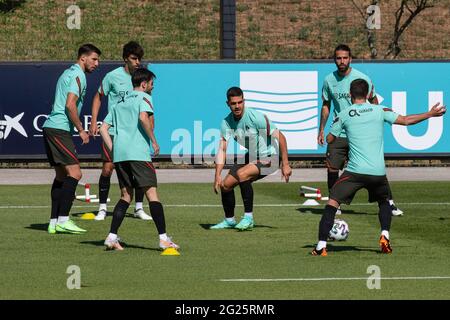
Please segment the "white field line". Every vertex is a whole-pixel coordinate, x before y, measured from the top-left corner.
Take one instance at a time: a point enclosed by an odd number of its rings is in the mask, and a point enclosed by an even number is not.
[[[0,209],[31,209],[50,208],[50,205],[1,205]],[[190,207],[194,208],[199,207],[212,207],[210,208],[222,207],[222,204],[164,204],[165,207]],[[423,202],[409,203],[402,203],[396,202],[396,205],[403,206],[419,205],[432,206],[432,205],[445,206],[450,205],[450,202],[433,202],[427,203]],[[254,204],[254,207],[312,207],[308,205],[304,206],[301,204],[291,204]],[[98,204],[87,204],[82,205],[73,205],[72,208],[98,207]],[[345,207],[353,206],[374,206],[377,204],[365,203],[355,203]],[[236,204],[237,207],[244,207],[240,204]],[[325,203],[322,204],[325,205]]]
[[[344,277],[338,278],[340,277],[322,278],[291,278],[257,279],[220,279],[217,281],[226,282],[278,282],[301,281],[346,281],[363,280],[367,280],[370,278],[370,280],[450,280],[450,276],[416,276],[418,277]]]

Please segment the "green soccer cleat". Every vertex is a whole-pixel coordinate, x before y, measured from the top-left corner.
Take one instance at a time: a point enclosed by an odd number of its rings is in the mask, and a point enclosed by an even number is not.
[[[244,216],[240,222],[235,226],[235,228],[241,230],[241,231],[245,230],[249,230],[253,228],[254,226],[254,222],[253,218],[246,217]]]
[[[235,227],[236,226],[236,222],[228,222],[225,218],[223,221],[217,224],[210,227],[210,229],[230,229]]]
[[[64,233],[81,234],[86,232],[87,231],[77,226],[72,220],[69,220],[62,224],[56,224],[56,228],[55,228],[57,232]]]
[[[51,234],[56,234],[56,225],[52,226],[49,224],[48,227],[48,233]]]

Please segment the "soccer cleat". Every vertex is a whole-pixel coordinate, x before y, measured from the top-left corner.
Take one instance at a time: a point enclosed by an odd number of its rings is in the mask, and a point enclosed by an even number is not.
[[[153,220],[151,216],[145,213],[145,211],[141,208],[135,210],[134,215],[135,218],[139,218],[143,220]]]
[[[67,220],[67,221],[61,224],[56,223],[56,228],[55,228],[57,232],[62,233],[82,234],[86,232],[87,231],[79,227],[71,220]]]
[[[180,249],[178,248],[180,248],[179,245],[178,245],[171,240],[171,238],[167,237],[167,240],[162,240],[160,239],[159,243],[159,247],[164,250],[168,248]]]
[[[249,230],[253,228],[254,226],[254,222],[253,218],[248,217],[244,216],[240,222],[235,226],[235,228],[241,230],[239,231]]]
[[[48,233],[51,234],[55,234],[56,232],[56,225],[53,225],[53,226],[49,224],[48,227]]]
[[[393,217],[394,216],[401,216],[403,215],[403,211],[399,209],[394,205],[396,204],[392,204],[391,207]]]
[[[100,221],[105,220],[107,214],[106,210],[102,209],[100,210],[99,210],[95,218],[93,218],[97,221]]]
[[[326,247],[325,247],[320,250],[317,250],[315,247],[311,253],[314,256],[327,256],[327,252]]]
[[[340,210],[340,206],[339,206],[336,212],[336,215],[341,215],[342,213],[341,208]]]
[[[106,250],[115,250],[120,251],[124,250],[119,241],[121,239],[118,237],[114,240],[112,240],[108,238],[107,237],[104,243],[105,247],[106,245]]]
[[[390,245],[390,241],[391,240],[387,239],[383,234],[380,238],[379,242],[382,254],[383,253],[389,254],[393,251]]]
[[[223,221],[217,224],[210,227],[210,229],[230,229],[235,227],[236,225],[236,223],[233,219],[233,222],[230,222],[225,219]]]

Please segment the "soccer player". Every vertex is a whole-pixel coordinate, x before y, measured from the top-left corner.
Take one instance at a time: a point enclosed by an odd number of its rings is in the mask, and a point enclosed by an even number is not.
[[[413,125],[429,118],[442,116],[446,111],[445,106],[434,105],[428,112],[412,115],[402,116],[385,107],[371,104],[366,101],[369,90],[369,83],[362,79],[358,79],[351,82],[350,92],[353,105],[340,112],[335,119],[330,132],[327,136],[327,142],[331,145],[337,142],[337,138],[345,130],[349,144],[349,159],[347,167],[331,190],[330,195],[319,225],[319,241],[312,253],[314,255],[327,256],[326,246],[328,235],[333,225],[336,212],[341,203],[350,204],[357,191],[363,188],[367,189],[369,194],[369,202],[378,202],[379,210],[379,220],[381,227],[381,234],[379,242],[382,253],[391,253],[390,238],[389,232],[392,218],[391,209],[389,202],[389,188],[385,173],[383,133],[384,129],[384,123],[404,125]]]
[[[51,215],[47,233],[53,234],[57,232],[66,233],[83,233],[87,231],[79,227],[68,217],[75,195],[75,190],[82,175],[76,150],[71,135],[76,127],[83,144],[88,144],[90,135],[84,129],[79,117],[82,107],[86,90],[86,78],[85,73],[91,73],[98,67],[101,51],[92,44],[86,44],[79,47],[77,61],[70,68],[66,69],[58,79],[52,111],[43,125],[43,133],[46,152],[50,164],[55,170],[55,176],[51,191]]]
[[[368,101],[372,104],[378,104],[378,100],[376,94],[373,84],[369,77],[363,73],[350,66],[352,59],[350,48],[347,45],[341,44],[335,48],[334,59],[337,70],[326,76],[323,85],[322,94],[323,103],[321,112],[320,127],[318,138],[318,142],[321,147],[324,143],[324,127],[328,119],[330,112],[331,102],[333,102],[334,108],[334,118],[340,112],[352,105],[350,95],[350,83],[356,79],[363,79],[369,83],[369,90]],[[339,177],[339,170],[342,170],[348,158],[349,147],[345,132],[344,130],[336,139],[335,143],[331,145],[327,145],[326,157],[327,175],[328,188],[329,192]],[[392,214],[396,216],[403,215],[403,212],[395,206],[390,188],[389,189],[389,200],[392,210]],[[339,208],[336,214],[342,214]]]
[[[157,178],[154,166],[151,161],[151,144],[156,156],[159,152],[159,147],[154,134],[154,112],[151,93],[155,76],[151,71],[140,67],[132,75],[132,82],[134,90],[117,103],[116,107],[109,112],[100,129],[100,133],[106,145],[113,153],[113,160],[115,165],[121,191],[121,198],[115,206],[110,231],[104,243],[109,250],[124,250],[117,235],[126,212],[132,199],[132,191],[135,186],[143,189],[149,202],[150,211],[159,235],[159,247],[163,249],[171,247],[176,249],[180,248],[166,234],[164,210],[157,193]],[[111,127],[115,133],[113,142],[108,132]]]
[[[98,133],[97,119],[101,104],[101,98],[108,95],[108,113],[119,103],[123,101],[124,97],[134,90],[131,81],[131,74],[140,66],[141,60],[144,54],[144,49],[137,43],[132,41],[124,45],[122,57],[125,63],[124,66],[119,67],[106,74],[93,100],[92,107],[92,118],[89,130],[90,134],[95,137]],[[99,208],[95,220],[104,220],[107,214],[107,202],[110,186],[110,181],[114,168],[111,152],[103,142],[102,147],[102,157],[103,163],[102,172],[99,179]],[[135,207],[134,216],[144,220],[152,220],[151,216],[147,215],[143,208],[143,203],[144,191],[135,187]],[[112,138],[115,136],[111,128],[110,133]]]
[[[221,122],[221,139],[216,159],[214,189],[216,193],[221,192],[222,201],[225,217],[223,221],[209,228],[214,229],[220,229],[235,228],[241,230],[251,229],[254,225],[253,212],[253,182],[260,179],[277,170],[280,164],[279,159],[280,152],[281,160],[281,173],[287,183],[292,172],[288,162],[288,155],[286,138],[266,116],[258,111],[245,107],[243,91],[238,87],[231,87],[227,92],[227,104],[232,112]],[[232,139],[249,150],[245,156],[245,164],[235,164],[222,181],[221,175],[225,162],[228,143]],[[238,224],[234,218],[235,201],[234,188],[238,185],[240,186],[241,194],[244,204],[244,216]],[[279,142],[279,153],[276,147]]]

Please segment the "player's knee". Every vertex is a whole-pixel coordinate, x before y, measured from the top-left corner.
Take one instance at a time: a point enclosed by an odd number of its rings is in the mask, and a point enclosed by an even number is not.
[[[70,172],[69,175],[71,177],[79,181],[81,180],[82,176],[82,175],[81,171],[72,171],[74,172]]]
[[[220,186],[222,192],[228,192],[232,190],[233,188],[229,186],[226,185],[222,182]]]
[[[105,177],[110,177],[112,175],[114,167],[111,165],[104,165],[102,169],[102,175]]]
[[[121,190],[121,199],[129,203],[131,203],[131,202],[133,198],[132,193],[132,189],[130,190],[127,189],[129,188],[125,188]]]

